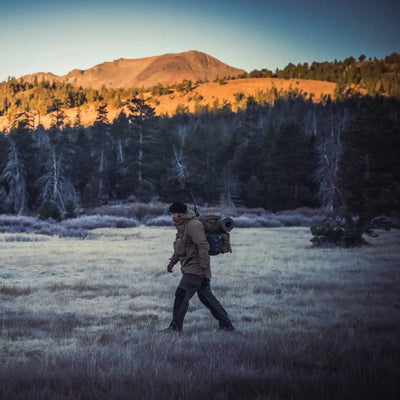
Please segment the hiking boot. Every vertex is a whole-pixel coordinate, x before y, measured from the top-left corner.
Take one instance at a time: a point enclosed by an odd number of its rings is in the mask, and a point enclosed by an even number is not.
[[[180,330],[169,327],[167,328],[166,328],[160,331],[162,333],[169,333],[180,334],[183,332]]]
[[[232,324],[230,325],[225,326],[220,323],[219,325],[219,329],[221,330],[228,331],[234,331],[235,329]]]
[[[171,333],[169,332],[176,333],[181,333],[182,331],[182,329],[178,328],[174,322],[175,321],[171,322],[170,326],[165,329],[164,329],[160,332],[167,333]]]

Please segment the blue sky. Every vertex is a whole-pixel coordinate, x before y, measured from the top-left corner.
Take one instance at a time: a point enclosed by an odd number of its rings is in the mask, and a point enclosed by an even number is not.
[[[194,50],[205,52],[232,66],[246,70],[283,68],[289,63],[342,60],[351,56],[358,58],[362,53],[368,57],[382,58],[395,52],[400,53],[400,1],[388,0],[219,0],[210,1],[126,0],[71,0],[67,1],[29,0],[0,0],[0,82],[11,76],[17,77],[36,72],[51,72],[57,75],[65,75],[74,68],[86,69],[103,62],[123,58],[138,58]]]

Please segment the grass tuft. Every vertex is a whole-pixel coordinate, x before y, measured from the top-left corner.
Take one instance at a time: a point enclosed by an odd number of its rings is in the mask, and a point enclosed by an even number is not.
[[[8,286],[4,284],[0,286],[0,295],[11,297],[28,296],[32,294],[33,292],[32,288],[28,287],[23,288],[15,286]]]

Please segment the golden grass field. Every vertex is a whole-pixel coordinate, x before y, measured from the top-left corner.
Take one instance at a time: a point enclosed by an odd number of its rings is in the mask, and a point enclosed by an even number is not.
[[[379,237],[369,239],[370,246],[356,249],[316,249],[311,247],[309,228],[259,228],[235,229],[232,233],[233,253],[212,258],[213,274],[212,289],[230,315],[237,332],[219,332],[217,323],[196,297],[192,299],[182,336],[158,332],[169,324],[176,286],[180,277],[179,268],[171,275],[165,271],[175,233],[172,227],[141,227],[125,229],[97,229],[92,240],[51,237],[43,235],[1,233],[0,238],[0,399],[336,399],[399,399],[400,365],[400,231],[380,232]]]

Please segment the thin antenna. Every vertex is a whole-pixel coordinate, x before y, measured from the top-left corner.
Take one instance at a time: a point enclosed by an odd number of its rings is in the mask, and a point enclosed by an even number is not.
[[[196,215],[196,217],[199,217],[200,215],[200,213],[197,207],[194,196],[191,189],[191,185],[190,183],[186,183],[186,185],[190,193],[193,203],[194,207],[194,211]]]

